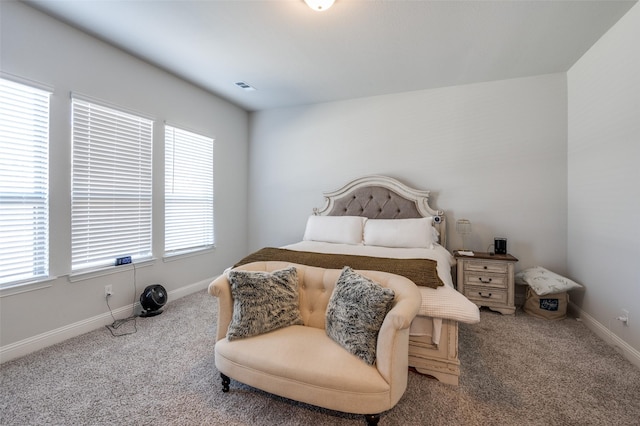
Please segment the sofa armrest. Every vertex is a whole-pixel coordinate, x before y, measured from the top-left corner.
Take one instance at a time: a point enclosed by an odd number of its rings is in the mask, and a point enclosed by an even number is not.
[[[403,286],[400,292],[396,287],[396,302],[385,318],[378,335],[376,354],[376,365],[379,372],[390,385],[393,392],[392,398],[400,398],[406,389],[408,362],[409,326],[419,311],[421,303],[421,294],[414,282],[409,281],[409,285]]]
[[[225,272],[209,284],[208,290],[209,294],[218,298],[218,308],[217,329],[216,342],[226,337],[227,331],[232,318],[233,308],[233,299],[231,293],[231,287]]]

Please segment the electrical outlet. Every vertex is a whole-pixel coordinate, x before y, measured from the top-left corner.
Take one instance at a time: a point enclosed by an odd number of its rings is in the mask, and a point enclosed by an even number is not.
[[[113,292],[112,285],[106,285],[104,289],[105,289],[105,297],[109,297],[113,295]]]
[[[625,309],[622,309],[621,311],[621,315],[617,317],[617,320],[621,321],[625,326],[629,326],[629,311]]]

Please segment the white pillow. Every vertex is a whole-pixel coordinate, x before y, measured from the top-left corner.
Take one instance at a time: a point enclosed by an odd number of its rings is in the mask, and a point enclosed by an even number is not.
[[[519,272],[515,275],[515,280],[516,284],[525,285],[529,285],[534,292],[539,296],[556,293],[559,293],[578,288],[582,288],[581,285],[565,277],[559,275],[540,266],[536,266]]]
[[[433,248],[434,243],[438,241],[437,232],[432,224],[433,220],[432,216],[423,218],[411,219],[370,219],[365,222],[364,231],[364,245],[404,248]]]
[[[362,243],[364,222],[368,219],[364,217],[352,216],[319,216],[313,215],[308,218],[303,240],[308,241],[316,241],[357,245]]]

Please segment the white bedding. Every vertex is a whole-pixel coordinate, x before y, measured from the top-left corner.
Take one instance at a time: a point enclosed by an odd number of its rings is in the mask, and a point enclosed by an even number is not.
[[[437,261],[437,273],[445,285],[434,289],[427,287],[419,286],[422,296],[422,303],[418,315],[430,317],[437,319],[449,319],[466,323],[476,323],[480,321],[479,310],[477,306],[460,293],[455,290],[451,275],[451,267],[455,264],[455,260],[451,254],[441,246],[436,244],[433,249],[423,248],[394,248],[375,246],[340,244],[312,241],[304,241],[281,247],[290,250],[338,254],[342,254],[394,258],[418,258],[429,259]],[[434,327],[434,342],[438,340],[435,335],[439,335],[439,327]],[[434,321],[434,325],[442,322]],[[415,330],[416,335],[420,332]]]

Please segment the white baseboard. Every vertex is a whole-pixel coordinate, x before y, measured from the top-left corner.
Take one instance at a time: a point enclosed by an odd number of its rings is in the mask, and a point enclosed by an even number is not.
[[[574,304],[570,303],[570,309],[577,319],[578,317],[587,327],[608,344],[614,347],[617,351],[638,368],[640,368],[640,352],[623,340],[594,318],[582,310]]]
[[[107,312],[96,316],[43,333],[2,347],[0,349],[0,364],[20,357],[52,345],[97,329],[112,323],[113,319],[111,313]],[[168,304],[176,300],[188,295],[207,288],[212,279],[208,279],[168,292]],[[131,314],[132,308],[130,304],[113,310],[113,316],[117,318],[126,317]],[[139,313],[139,306],[136,306],[135,311]],[[139,305],[138,301],[135,305]]]
[[[173,301],[194,293],[201,290],[207,289],[209,284],[215,279],[211,278],[205,280],[188,285],[169,292],[168,293],[168,305]]]

